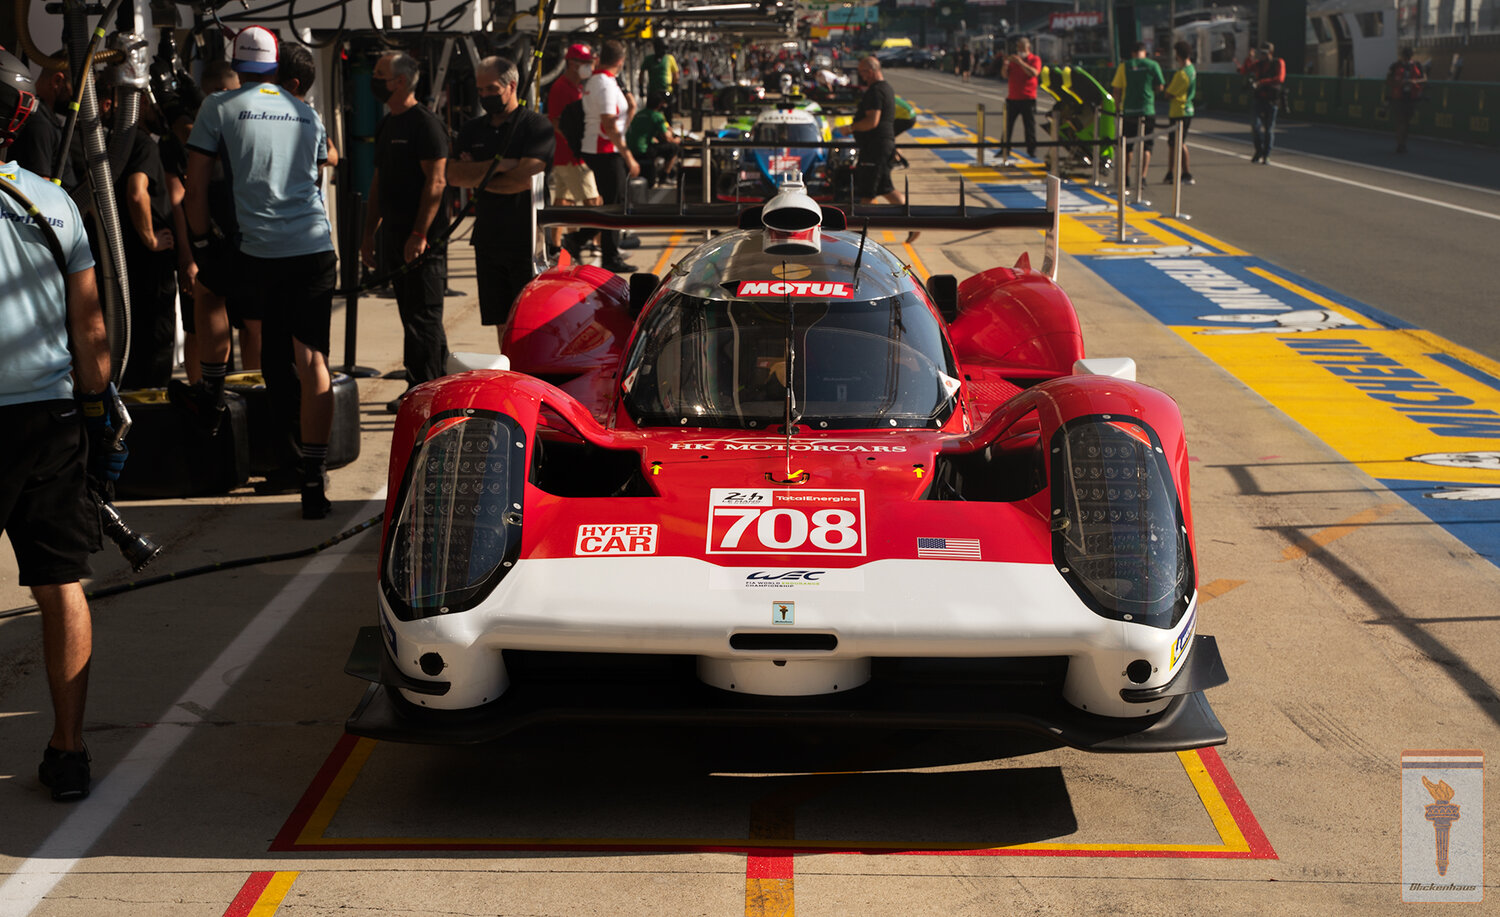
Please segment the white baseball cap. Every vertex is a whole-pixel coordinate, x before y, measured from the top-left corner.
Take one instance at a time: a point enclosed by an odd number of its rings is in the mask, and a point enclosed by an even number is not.
[[[232,68],[235,72],[261,74],[275,72],[278,67],[278,43],[275,34],[262,26],[249,26],[238,33],[233,42]]]

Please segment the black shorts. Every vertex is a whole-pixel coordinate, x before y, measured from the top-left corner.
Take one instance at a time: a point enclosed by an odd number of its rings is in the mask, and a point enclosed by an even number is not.
[[[335,287],[337,258],[334,252],[329,251],[274,259],[262,258],[246,254],[240,255],[246,276],[258,278],[256,283],[247,287],[243,295],[249,307],[267,322],[283,322],[296,340],[327,355],[330,348],[330,332],[333,292]]]
[[[55,400],[0,406],[0,428],[7,433],[0,447],[0,529],[9,535],[17,561],[20,586],[58,585],[76,582],[89,575],[88,555],[100,549],[102,536],[98,511],[86,488],[87,445],[80,412],[74,400]]]
[[[1133,138],[1143,131],[1144,135],[1149,138],[1153,134],[1155,127],[1155,116],[1125,116],[1123,126],[1125,138]],[[1148,139],[1144,143],[1144,151],[1149,154],[1153,151],[1154,141]],[[1126,146],[1127,151],[1132,150],[1133,146]]]
[[[476,239],[474,243],[475,251],[475,265],[481,323],[490,326],[503,324],[508,320],[520,291],[533,277],[536,271],[525,240],[496,240]]]
[[[895,189],[891,179],[891,159],[895,151],[894,145],[886,144],[879,147],[861,148],[854,175],[855,197],[861,201],[870,199],[891,193]]]

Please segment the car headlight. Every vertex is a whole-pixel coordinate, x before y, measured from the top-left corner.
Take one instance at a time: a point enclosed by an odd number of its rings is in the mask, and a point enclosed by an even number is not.
[[[485,598],[513,566],[520,553],[526,436],[513,417],[493,412],[467,409],[436,414],[419,432],[396,504],[396,514],[386,545],[382,587],[393,612],[401,621],[468,610]]]
[[[1051,451],[1052,475],[1053,563],[1081,598],[1097,615],[1167,629],[1177,624],[1190,603],[1196,579],[1180,499],[1158,437],[1150,427],[1135,419],[1099,415],[1070,420],[1054,434]]]

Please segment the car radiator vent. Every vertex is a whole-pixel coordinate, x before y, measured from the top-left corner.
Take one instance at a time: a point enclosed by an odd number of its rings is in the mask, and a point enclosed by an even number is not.
[[[836,649],[838,642],[837,636],[833,634],[815,633],[737,633],[730,636],[730,645],[732,649],[746,651],[773,652],[830,652]]]

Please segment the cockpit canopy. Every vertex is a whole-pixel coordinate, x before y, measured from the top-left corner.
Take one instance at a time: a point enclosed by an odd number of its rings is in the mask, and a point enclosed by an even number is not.
[[[875,242],[866,242],[857,285],[853,282],[860,235],[851,231],[826,233],[821,254],[797,257],[765,255],[760,229],[723,234],[683,259],[687,271],[674,274],[651,307],[626,359],[623,406],[641,426],[695,426],[758,430],[782,427],[788,415],[788,384],[793,422],[814,429],[858,429],[929,428],[941,426],[951,414],[958,385],[954,360],[938,320],[908,268]]]

